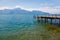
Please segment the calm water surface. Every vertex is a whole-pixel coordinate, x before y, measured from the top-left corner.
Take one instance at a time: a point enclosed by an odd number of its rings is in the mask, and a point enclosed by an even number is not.
[[[16,14],[18,15],[15,14],[13,15],[0,15],[0,40],[60,40],[60,26],[50,24],[41,22],[38,22],[38,21],[34,19],[32,14],[28,15],[30,14]]]

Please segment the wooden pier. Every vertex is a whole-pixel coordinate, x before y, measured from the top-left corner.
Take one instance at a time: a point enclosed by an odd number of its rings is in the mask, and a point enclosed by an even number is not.
[[[55,19],[58,19],[59,20],[58,24],[60,24],[60,20],[60,16],[35,16],[35,17],[37,20],[46,19],[44,20],[45,22],[49,20],[47,19],[50,19],[50,23],[52,23],[53,19],[56,20],[55,22],[57,22],[57,20]]]
[[[60,16],[37,16],[35,17],[39,19],[40,18],[42,18],[53,19],[60,19]]]

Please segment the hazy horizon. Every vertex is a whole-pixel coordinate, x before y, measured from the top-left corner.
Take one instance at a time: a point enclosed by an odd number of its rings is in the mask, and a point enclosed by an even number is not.
[[[58,14],[60,13],[60,0],[0,0],[0,10],[5,9],[20,8],[25,9],[30,11],[33,10],[37,10],[47,12],[51,13],[55,14],[53,13]]]

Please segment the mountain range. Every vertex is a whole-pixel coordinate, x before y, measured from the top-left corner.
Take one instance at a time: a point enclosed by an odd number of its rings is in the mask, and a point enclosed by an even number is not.
[[[0,14],[33,14],[44,15],[49,14],[49,13],[36,10],[28,11],[20,8],[16,8],[14,9],[8,9],[0,10]]]

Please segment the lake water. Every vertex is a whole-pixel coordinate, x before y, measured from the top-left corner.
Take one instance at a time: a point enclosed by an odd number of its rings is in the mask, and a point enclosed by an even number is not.
[[[32,14],[13,14],[11,15],[0,15],[0,40],[60,40],[60,26],[55,25],[47,23],[44,23],[40,21],[39,23],[38,21],[34,19]]]

